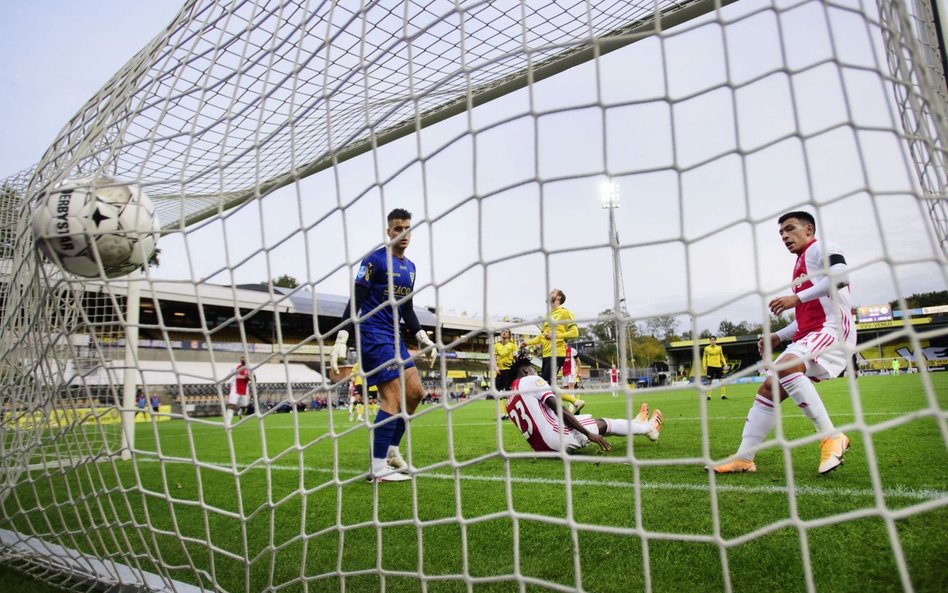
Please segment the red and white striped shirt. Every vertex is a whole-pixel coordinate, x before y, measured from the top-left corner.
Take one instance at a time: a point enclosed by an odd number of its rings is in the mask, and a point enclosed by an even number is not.
[[[235,378],[232,387],[232,392],[239,396],[246,396],[248,392],[248,386],[250,378],[250,369],[245,365],[238,365]]]
[[[578,354],[576,350],[571,347],[568,347],[562,368],[562,373],[564,377],[570,376],[576,372],[576,357]]]
[[[813,333],[827,334],[847,343],[856,343],[856,334],[851,305],[851,290],[848,284],[847,268],[843,251],[837,246],[831,243],[821,243],[814,239],[798,256],[793,270],[792,289],[801,301],[795,310],[795,332],[792,339],[796,342]],[[834,300],[832,287],[834,283],[838,286]],[[824,261],[824,249],[829,266],[828,270]],[[783,340],[789,335],[778,334]]]

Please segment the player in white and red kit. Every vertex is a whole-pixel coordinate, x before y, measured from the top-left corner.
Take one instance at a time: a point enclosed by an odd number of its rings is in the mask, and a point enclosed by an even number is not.
[[[225,411],[225,425],[230,426],[233,421],[233,417],[238,407],[243,410],[249,405],[249,385],[251,378],[251,374],[249,369],[246,364],[246,359],[242,356],[239,363],[234,371],[235,375],[231,384],[227,407]]]
[[[845,451],[849,448],[850,438],[836,430],[813,382],[836,378],[844,371],[856,345],[856,329],[852,315],[847,263],[843,252],[837,245],[817,241],[815,237],[816,224],[812,214],[799,211],[785,214],[778,220],[780,236],[788,250],[798,256],[793,270],[792,295],[775,298],[768,304],[775,317],[791,309],[795,311],[795,321],[769,337],[771,349],[776,349],[782,341],[791,340],[790,344],[776,360],[779,394],[772,393],[776,382],[771,379],[762,384],[747,417],[740,447],[734,459],[714,467],[717,473],[755,472],[754,453],[770,432],[775,422],[774,406],[788,397],[792,398],[804,415],[812,421],[817,431],[825,436],[820,445],[821,457],[819,472],[825,474],[842,464]],[[758,344],[761,355],[767,350],[763,337]]]
[[[566,350],[566,354],[561,371],[562,373],[562,387],[566,390],[575,390],[578,388],[579,376],[579,366],[578,351],[567,344]],[[585,406],[585,401],[574,397],[573,401],[568,403],[566,407],[571,413],[576,414]],[[561,398],[567,401],[569,399],[562,396],[566,394],[561,393]]]
[[[602,437],[613,435],[625,436],[632,435],[645,435],[652,441],[658,440],[664,417],[659,410],[655,410],[651,419],[647,419],[647,405],[643,404],[638,416],[634,420],[614,419],[593,419],[588,413],[575,416],[566,409],[562,411],[563,426],[558,417],[557,399],[548,383],[539,376],[526,359],[516,362],[517,376],[511,388],[518,393],[510,398],[506,413],[534,450],[538,452],[556,452],[562,450],[573,452],[593,442],[603,450],[611,450],[611,445]]]
[[[566,356],[561,369],[562,375],[561,379],[563,388],[572,388],[575,382],[576,372],[575,360],[576,352],[571,346],[567,346],[566,351]]]
[[[611,390],[614,398],[618,396],[619,382],[619,376],[620,372],[614,363],[609,371]]]

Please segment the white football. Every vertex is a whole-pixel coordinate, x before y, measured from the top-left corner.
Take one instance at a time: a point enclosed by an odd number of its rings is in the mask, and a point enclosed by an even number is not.
[[[146,265],[155,250],[158,238],[159,226],[151,201],[138,185],[103,177],[67,180],[54,190],[41,196],[34,211],[32,228],[37,247],[50,260],[72,274],[85,277],[99,277],[103,274],[108,278],[122,276]]]

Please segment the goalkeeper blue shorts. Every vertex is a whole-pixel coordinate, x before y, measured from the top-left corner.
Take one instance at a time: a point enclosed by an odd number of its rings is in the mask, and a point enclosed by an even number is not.
[[[399,363],[395,355],[395,344],[390,338],[384,341],[374,341],[363,334],[361,341],[361,356],[362,366],[366,375],[366,380],[369,386],[378,386],[398,378],[400,374]],[[408,360],[410,356],[404,341],[400,341],[399,346],[400,357],[402,361],[401,366],[406,369],[416,366],[414,361]]]

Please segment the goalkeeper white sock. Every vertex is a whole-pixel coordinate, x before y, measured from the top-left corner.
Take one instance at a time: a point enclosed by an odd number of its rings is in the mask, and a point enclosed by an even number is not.
[[[622,436],[635,435],[643,435],[649,433],[652,429],[651,423],[645,422],[640,422],[633,420],[632,421],[621,419],[612,419],[604,418],[606,425],[606,433],[610,435]]]
[[[386,458],[379,459],[373,457],[371,465],[371,471],[374,476],[382,476],[393,471],[388,467]]]
[[[800,408],[804,415],[812,421],[817,431],[821,433],[830,433],[834,431],[834,426],[822,401],[812,382],[802,373],[796,372],[780,379],[781,386]]]
[[[750,461],[754,460],[755,454],[754,449],[764,441],[774,427],[775,421],[774,403],[758,393],[754,403],[748,413],[742,436],[742,442],[735,456]]]

